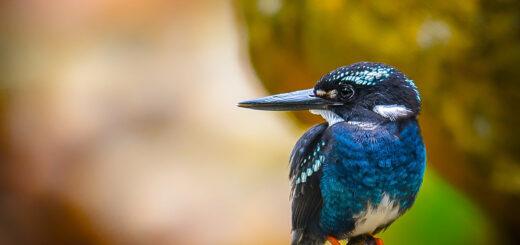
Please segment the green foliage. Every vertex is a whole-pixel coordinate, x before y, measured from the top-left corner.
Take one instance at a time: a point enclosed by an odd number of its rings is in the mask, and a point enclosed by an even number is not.
[[[408,244],[435,245],[440,244],[449,245],[472,244],[476,245],[481,244],[491,244],[495,236],[492,226],[479,208],[460,192],[456,190],[432,171],[427,171],[423,186],[416,201],[413,208],[402,217],[395,222],[388,230],[380,235],[387,244]]]

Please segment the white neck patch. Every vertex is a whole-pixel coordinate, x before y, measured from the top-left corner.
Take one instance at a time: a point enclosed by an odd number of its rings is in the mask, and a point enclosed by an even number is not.
[[[397,105],[376,105],[373,109],[374,112],[382,116],[391,120],[392,121],[394,121],[398,119],[403,118],[410,116],[413,112],[409,109],[403,105],[399,105],[395,104]]]
[[[372,130],[376,129],[379,125],[379,124],[371,122],[353,121],[348,121],[347,123],[351,125],[357,126],[358,127],[364,130]]]
[[[309,111],[313,114],[320,115],[328,122],[329,126],[331,126],[339,122],[341,122],[345,121],[343,118],[331,111],[327,110],[324,110],[318,109],[316,110],[311,110]]]

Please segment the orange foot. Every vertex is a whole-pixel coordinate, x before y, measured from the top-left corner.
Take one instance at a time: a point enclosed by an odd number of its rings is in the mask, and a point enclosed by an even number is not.
[[[383,240],[379,238],[375,238],[376,244],[377,245],[384,245],[383,242]]]
[[[374,239],[376,244],[377,245],[384,245],[383,240],[379,238],[374,237],[374,235],[370,234]]]
[[[327,236],[327,240],[328,240],[330,244],[335,245],[341,245],[337,239],[331,236]]]

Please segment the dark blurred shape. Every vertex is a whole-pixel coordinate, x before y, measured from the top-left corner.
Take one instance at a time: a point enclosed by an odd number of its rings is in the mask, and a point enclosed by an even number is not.
[[[0,234],[0,244],[82,244],[86,245],[91,244],[112,244],[106,236],[102,236],[99,231],[90,221],[86,215],[69,203],[64,203],[62,197],[45,197],[34,199],[29,199],[23,200],[25,197],[15,196],[4,196],[1,201],[0,208],[0,225],[2,228],[2,234]]]
[[[338,67],[361,61],[383,62],[398,68],[417,83],[423,99],[423,112],[421,120],[430,165],[442,173],[445,178],[466,192],[483,206],[508,238],[514,241],[520,240],[520,149],[519,132],[520,118],[516,108],[520,101],[519,67],[520,61],[520,3],[516,1],[468,1],[442,2],[392,1],[288,1],[270,0],[248,1],[238,0],[239,17],[246,21],[249,38],[249,52],[254,66],[266,89],[271,93],[279,93],[311,87],[326,72]],[[296,118],[308,126],[321,120],[304,112],[295,112]]]

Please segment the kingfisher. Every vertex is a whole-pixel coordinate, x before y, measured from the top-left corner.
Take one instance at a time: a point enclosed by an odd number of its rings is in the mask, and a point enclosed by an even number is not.
[[[421,98],[414,82],[395,68],[382,63],[360,62],[336,69],[323,76],[316,84],[314,88],[264,97],[237,103],[239,107],[261,110],[283,111],[308,110],[312,113],[320,115],[327,121],[309,128],[297,142],[290,156],[290,170],[292,209],[292,245],[320,245],[328,241],[334,245],[339,245],[341,240],[348,240],[348,245],[382,245],[383,241],[373,235],[384,230],[412,206],[421,186],[426,165],[426,153],[417,117],[421,109]]]

